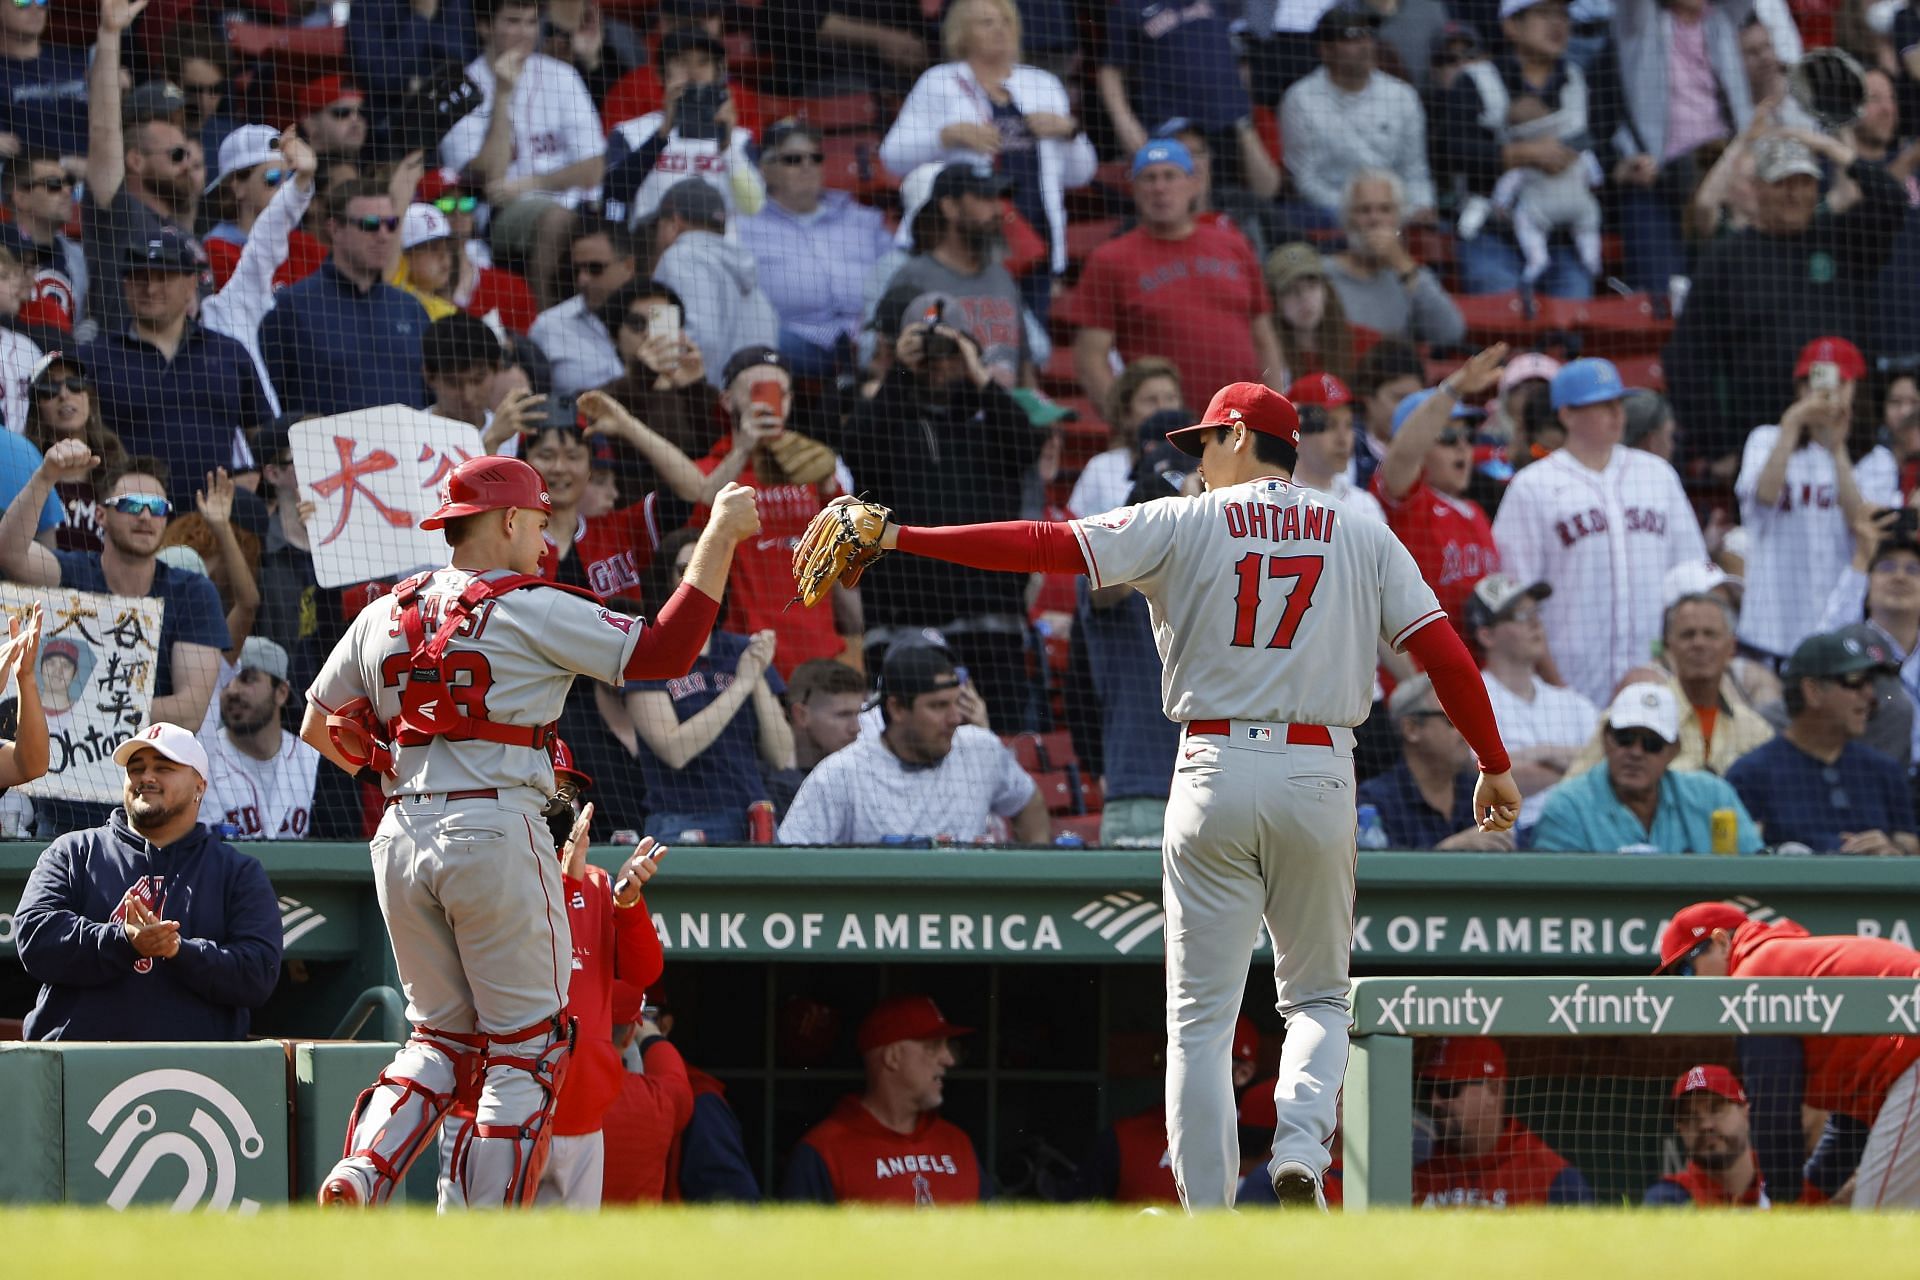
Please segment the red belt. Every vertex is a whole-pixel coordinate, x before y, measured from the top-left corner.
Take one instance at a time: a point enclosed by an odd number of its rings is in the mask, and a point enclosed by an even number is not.
[[[445,801],[475,799],[498,799],[498,791],[494,788],[482,788],[439,793]],[[387,807],[395,806],[405,799],[413,798],[412,795],[403,795],[398,794],[388,797],[385,803]],[[437,793],[413,793],[413,795],[429,795]]]
[[[1289,745],[1318,746],[1331,749],[1334,745],[1332,737],[1327,727],[1322,725],[1293,723],[1286,727],[1285,742]],[[1189,721],[1184,728],[1187,736],[1204,735],[1231,736],[1231,722],[1223,719]]]

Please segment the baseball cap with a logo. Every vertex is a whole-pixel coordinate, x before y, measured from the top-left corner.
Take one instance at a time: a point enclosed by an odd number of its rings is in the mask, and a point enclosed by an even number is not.
[[[1488,574],[1477,583],[1467,602],[1466,617],[1470,627],[1493,626],[1508,610],[1525,600],[1541,601],[1552,595],[1553,589],[1549,583],[1542,581],[1528,585],[1518,582],[1506,574]]]
[[[1764,183],[1773,184],[1794,176],[1821,177],[1821,168],[1811,149],[1798,139],[1770,134],[1759,139],[1752,146],[1756,179]]]
[[[403,218],[401,230],[401,249],[406,251],[434,241],[451,238],[453,233],[447,216],[433,205],[425,203],[416,203],[409,206]]]
[[[1811,635],[1798,645],[1788,660],[1781,675],[1789,681],[1810,678],[1832,678],[1894,666],[1890,651],[1881,645],[1865,643],[1859,634],[1843,630]]]
[[[1676,697],[1667,685],[1648,682],[1628,684],[1616,696],[1607,713],[1607,726],[1616,729],[1644,728],[1658,735],[1670,745],[1679,742],[1679,710]]]
[[[1253,431],[1276,437],[1297,448],[1299,441],[1299,420],[1297,411],[1289,400],[1263,384],[1242,382],[1228,385],[1216,393],[1201,421],[1168,433],[1167,440],[1189,456],[1202,457],[1203,438],[1197,433],[1210,429],[1242,425]]]
[[[1352,392],[1343,381],[1331,373],[1322,372],[1305,376],[1297,380],[1288,387],[1286,397],[1296,406],[1310,404],[1331,408],[1351,404],[1353,400]]]
[[[1432,1055],[1418,1070],[1419,1078],[1443,1081],[1470,1081],[1506,1078],[1507,1065],[1503,1049],[1496,1041],[1487,1037],[1441,1037],[1436,1041]]]
[[[924,995],[904,995],[884,1001],[869,1012],[858,1028],[856,1039],[858,1049],[862,1054],[904,1040],[946,1039],[970,1034],[974,1028],[949,1023],[932,998]]]
[[[1550,396],[1551,407],[1555,410],[1572,407],[1581,407],[1623,399],[1627,391],[1616,366],[1610,361],[1595,357],[1585,357],[1566,364],[1552,377]]]
[[[1498,387],[1499,393],[1503,395],[1514,387],[1531,380],[1551,381],[1563,367],[1562,363],[1552,356],[1539,352],[1526,352],[1510,358],[1503,368]]]
[[[550,760],[556,775],[569,775],[581,789],[590,789],[593,785],[593,779],[577,765],[571,749],[563,739],[555,735],[549,742]]]
[[[1866,376],[1867,364],[1859,348],[1844,337],[1828,336],[1814,339],[1803,347],[1797,357],[1794,373],[1795,379],[1807,377],[1816,364],[1829,363],[1838,367],[1841,378],[1850,382],[1858,382]]]
[[[1188,175],[1193,175],[1195,168],[1191,153],[1184,144],[1173,138],[1163,138],[1150,141],[1136,152],[1131,162],[1130,177],[1136,178],[1146,169],[1155,165],[1171,165]]]
[[[1660,948],[1661,961],[1654,974],[1664,974],[1683,960],[1706,938],[1717,930],[1735,931],[1750,920],[1747,914],[1739,908],[1725,902],[1710,901],[1691,904],[1674,915],[1662,933]]]
[[[1740,1082],[1728,1068],[1717,1064],[1704,1064],[1691,1067],[1676,1080],[1671,1091],[1671,1100],[1677,1101],[1689,1095],[1704,1092],[1714,1094],[1742,1105],[1747,1104],[1748,1099]]]
[[[112,758],[115,764],[124,768],[136,753],[149,748],[168,759],[193,769],[205,780],[209,774],[209,762],[205,749],[192,732],[175,724],[159,722],[146,727],[137,735],[122,742],[115,750]]]
[[[251,169],[256,166],[281,159],[279,130],[265,125],[244,125],[237,128],[222,141],[218,153],[219,173],[205,189],[209,195],[227,178]]]
[[[1669,569],[1664,576],[1662,586],[1663,608],[1671,608],[1674,603],[1687,596],[1709,594],[1722,586],[1743,587],[1743,578],[1729,574],[1710,560],[1686,561]]]

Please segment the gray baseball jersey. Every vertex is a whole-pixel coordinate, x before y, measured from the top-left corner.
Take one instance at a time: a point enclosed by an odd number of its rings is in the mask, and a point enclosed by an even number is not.
[[[1412,557],[1385,525],[1346,513],[1336,498],[1271,477],[1189,498],[1166,498],[1072,521],[1095,588],[1131,583],[1146,597],[1163,669],[1163,710],[1175,722],[1218,718],[1354,726],[1368,718],[1378,636],[1397,649],[1417,628],[1445,616]]]
[[[641,620],[607,610],[593,601],[558,589],[533,588],[503,594],[481,604],[447,648],[443,668],[449,675],[448,695],[468,714],[502,724],[536,727],[557,720],[576,674],[616,685],[642,631]],[[400,712],[403,698],[432,696],[433,687],[408,688],[408,651],[392,596],[364,608],[331,653],[308,691],[309,701],[328,713],[357,698],[371,698],[380,720],[390,724]],[[457,741],[438,736],[423,745],[395,747],[395,776],[387,786],[388,795],[527,786],[548,794],[555,786],[546,750],[481,741]],[[449,606],[476,574],[451,567],[436,571],[423,586],[418,600],[424,627],[430,636]]]

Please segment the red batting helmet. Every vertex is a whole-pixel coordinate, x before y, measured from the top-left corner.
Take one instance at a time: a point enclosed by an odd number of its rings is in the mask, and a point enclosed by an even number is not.
[[[451,471],[440,489],[441,505],[419,523],[423,530],[440,529],[449,519],[505,508],[533,509],[550,513],[552,508],[544,481],[533,467],[519,459],[495,456],[483,456],[466,460]]]
[[[590,789],[593,785],[592,777],[578,767],[568,744],[556,734],[549,743],[550,759],[556,775],[571,775],[577,782],[581,789]]]

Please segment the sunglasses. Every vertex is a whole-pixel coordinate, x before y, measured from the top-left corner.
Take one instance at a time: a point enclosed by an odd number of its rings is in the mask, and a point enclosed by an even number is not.
[[[1352,41],[1370,39],[1374,33],[1372,28],[1365,26],[1347,26],[1333,29],[1327,33],[1324,38],[1335,41]]]
[[[773,157],[775,162],[785,167],[798,167],[802,165],[820,166],[824,164],[825,157],[823,152],[806,152],[804,153],[786,153]]]
[[[77,394],[85,394],[91,387],[88,379],[78,375],[70,375],[62,379],[44,380],[33,385],[32,391],[37,399],[54,399],[64,390]]]
[[[172,164],[180,164],[185,162],[189,154],[189,150],[184,144],[160,151],[150,152],[149,154],[162,156]]]
[[[349,225],[369,234],[381,231],[394,232],[398,229],[401,219],[396,216],[367,215],[343,220]]]
[[[62,175],[23,180],[20,184],[25,190],[39,190],[49,192],[54,192],[73,189],[77,185],[75,179],[69,175]]]
[[[1872,687],[1874,678],[1872,672],[1855,672],[1840,676],[1822,677],[1825,682],[1837,685],[1850,691],[1858,691]]]
[[[466,214],[474,212],[478,203],[478,197],[471,195],[443,196],[434,200],[433,204],[441,213],[449,215],[456,213]]]
[[[363,118],[367,114],[363,105],[343,105],[328,106],[326,114],[333,119],[342,121],[357,118]]]
[[[1470,443],[1472,438],[1469,432],[1449,429],[1442,432],[1436,439],[1436,444],[1444,446],[1455,446],[1465,443]]]
[[[12,0],[13,7],[20,9],[25,9],[33,7],[45,8],[50,4],[50,0]]]
[[[575,260],[574,265],[575,274],[582,274],[596,278],[600,276],[614,265],[611,261]]]
[[[121,514],[130,516],[145,515],[167,518],[173,513],[173,506],[164,496],[145,494],[121,495],[106,504],[113,510]]]
[[[1904,560],[1883,560],[1874,564],[1872,568],[1873,573],[1894,574],[1911,577],[1920,577],[1920,560],[1906,559]]]
[[[1712,945],[1712,938],[1710,934],[1687,953],[1682,960],[1675,965],[1671,971],[1674,976],[1689,977],[1694,976],[1696,960]]]
[[[1637,746],[1643,753],[1650,755],[1658,754],[1666,750],[1670,744],[1660,735],[1650,730],[1642,729],[1626,729],[1610,728],[1609,737],[1615,746],[1624,749]]]

